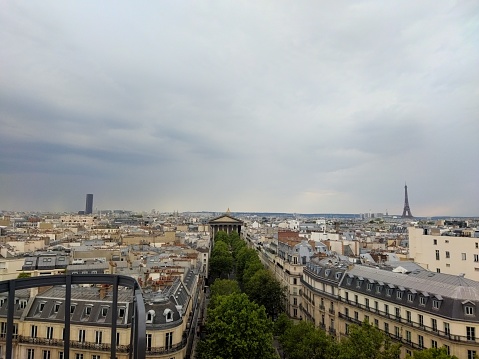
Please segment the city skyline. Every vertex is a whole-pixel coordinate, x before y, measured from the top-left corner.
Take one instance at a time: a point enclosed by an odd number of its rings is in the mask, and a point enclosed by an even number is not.
[[[1,210],[76,211],[83,209],[86,192],[95,194],[95,208],[171,211],[205,211],[327,213],[403,212],[405,180],[408,184],[409,206],[414,216],[479,216],[479,168],[475,166],[479,152],[479,109],[477,105],[479,48],[476,17],[479,13],[479,4],[468,2],[454,4],[429,1],[331,3],[327,2],[186,3],[130,4],[126,2],[66,3],[32,1],[28,3],[6,3],[0,11],[0,39],[3,49],[0,94],[0,206]]]

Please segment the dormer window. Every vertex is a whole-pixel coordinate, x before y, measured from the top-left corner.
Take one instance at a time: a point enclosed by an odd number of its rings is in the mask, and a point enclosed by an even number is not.
[[[396,295],[397,299],[402,299],[403,295],[403,292],[399,290],[396,292]]]
[[[393,291],[393,289],[389,288],[386,290],[386,295],[390,297],[392,295]]]
[[[154,310],[150,310],[147,312],[146,319],[146,323],[152,323],[155,315],[155,311]]]
[[[166,320],[166,322],[170,322],[173,321],[173,312],[169,309],[165,309],[164,313],[162,314],[165,316]]]
[[[465,314],[468,315],[472,315],[470,316],[474,315],[474,307],[466,305],[464,308],[465,310]]]
[[[330,269],[326,269],[325,272],[325,276],[329,276],[330,272]]]
[[[427,305],[426,304],[426,297],[420,296],[419,299],[419,304],[423,306]]]
[[[126,312],[125,308],[120,307],[119,309],[118,307],[118,318],[124,318],[125,314],[125,310]]]
[[[335,274],[336,279],[339,280],[341,276],[341,274],[343,273],[339,272]]]
[[[352,281],[352,278],[350,277],[348,277],[346,281],[347,286],[348,285],[351,285]]]
[[[356,285],[357,288],[360,288],[362,285],[362,280],[357,280]]]
[[[437,300],[433,300],[432,305],[433,309],[439,309],[440,305],[440,301]]]
[[[373,283],[368,283],[367,286],[367,290],[370,291],[371,291],[373,287]]]
[[[108,312],[108,310],[109,308],[105,306],[104,306],[102,307],[101,308],[101,315],[102,317],[106,317]]]
[[[414,294],[410,293],[408,293],[408,300],[409,302],[413,302],[414,300]]]
[[[87,305],[85,308],[85,316],[87,316],[91,315],[92,307],[91,305]]]
[[[19,305],[20,309],[25,309],[27,305],[27,300],[23,299],[19,300]]]
[[[70,306],[70,314],[73,314],[75,310],[76,306],[76,304],[74,304]]]
[[[383,286],[377,285],[376,288],[376,293],[379,294],[381,293],[382,287]]]

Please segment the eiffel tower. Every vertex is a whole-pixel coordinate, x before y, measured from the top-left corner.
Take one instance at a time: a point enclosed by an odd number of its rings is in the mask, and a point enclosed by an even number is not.
[[[408,199],[407,185],[405,183],[405,196],[404,207],[403,211],[402,218],[413,218],[410,208],[409,204]]]

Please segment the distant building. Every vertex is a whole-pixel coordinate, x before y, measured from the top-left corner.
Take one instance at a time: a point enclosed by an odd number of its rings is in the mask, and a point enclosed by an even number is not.
[[[87,194],[86,197],[86,201],[85,214],[92,214],[93,212],[93,194]]]

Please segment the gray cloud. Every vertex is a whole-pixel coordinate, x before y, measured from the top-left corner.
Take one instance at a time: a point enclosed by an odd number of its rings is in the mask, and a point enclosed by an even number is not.
[[[82,207],[84,194],[94,192],[98,208],[119,208],[173,210],[239,210],[309,212],[353,212],[378,211],[401,212],[404,180],[409,183],[411,207],[415,215],[478,215],[478,157],[479,109],[477,102],[479,46],[477,38],[479,6],[474,1],[460,3],[363,1],[354,3],[320,2],[189,3],[132,4],[125,2],[79,3],[34,2],[8,3],[0,13],[1,68],[0,97],[0,209],[55,209],[76,210]]]

